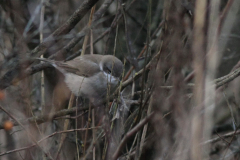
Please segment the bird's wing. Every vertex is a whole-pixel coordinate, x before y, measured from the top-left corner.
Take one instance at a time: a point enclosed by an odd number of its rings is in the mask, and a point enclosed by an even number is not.
[[[66,62],[56,61],[51,60],[43,58],[36,58],[42,61],[48,62],[50,63],[61,72],[65,74],[66,72],[75,74],[81,76],[88,77],[92,76],[100,71],[100,68],[98,64],[98,59],[90,58],[88,58],[92,56],[87,56],[79,57],[78,57],[72,60]]]
[[[98,64],[96,62],[92,61],[89,59],[79,58],[77,58],[70,61],[63,63],[60,64],[62,65],[57,65],[66,71],[72,73],[76,74],[80,76],[88,77],[92,76],[97,73],[100,72],[100,68]]]

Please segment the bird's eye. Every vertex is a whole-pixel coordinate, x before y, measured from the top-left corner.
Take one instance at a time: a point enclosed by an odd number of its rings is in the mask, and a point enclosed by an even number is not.
[[[110,74],[111,74],[111,70],[109,69],[107,69],[107,73]]]

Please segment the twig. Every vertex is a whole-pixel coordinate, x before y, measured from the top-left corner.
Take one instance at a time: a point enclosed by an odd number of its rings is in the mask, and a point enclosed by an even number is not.
[[[160,33],[159,32],[161,28],[164,23],[164,21],[161,21],[161,22],[158,27],[154,32],[151,37],[152,41],[151,40],[150,44],[154,44],[153,43],[156,39],[156,37],[160,36],[156,34]],[[127,73],[123,80],[126,81],[129,77],[134,68],[133,66],[132,66]],[[138,56],[138,58],[142,57],[142,56],[146,50],[147,48],[147,44],[145,44],[145,45]]]
[[[83,43],[81,55],[84,55],[86,50],[89,37],[91,24],[92,22],[93,15],[95,8],[94,6],[91,10],[91,12],[88,23],[87,28],[88,26],[88,30],[87,34],[85,34],[84,42]]]
[[[46,153],[44,150],[38,143],[35,139],[32,134],[29,133],[27,129],[23,126],[24,125],[13,116],[5,109],[0,105],[0,109],[4,111],[7,115],[15,121],[24,129],[27,134],[35,144],[36,145],[40,148],[38,149],[41,149],[44,154],[52,160],[53,160],[53,159],[50,154]]]
[[[78,108],[80,107],[75,107],[73,108],[68,110],[66,109],[60,111],[50,116],[48,115],[44,115],[36,116],[23,120],[19,120],[19,122],[23,125],[25,125],[31,123],[35,123],[40,124],[51,120],[57,117],[59,117],[74,113],[75,113],[77,109],[79,111],[88,110],[88,107]],[[18,126],[20,124],[15,122],[13,124],[14,126]],[[4,129],[4,127],[2,123],[0,126],[0,129]],[[52,119],[49,119],[49,117],[52,117]]]
[[[224,76],[224,79],[220,79],[222,80],[220,81],[219,82],[217,78],[216,82],[216,86],[217,88],[226,84],[227,84],[232,81],[240,75],[240,68],[239,68],[235,70],[228,74],[229,75]]]
[[[60,50],[55,54],[51,56],[51,59],[55,59],[61,56],[65,57],[66,54],[70,51],[71,51],[74,46],[84,37],[86,33],[88,33],[89,28],[86,27],[82,30],[82,31],[77,34],[78,36],[72,39],[64,48]],[[95,22],[90,28],[91,28],[99,23],[99,22],[96,21],[101,18],[101,17],[107,10],[107,9],[112,2],[114,0],[106,0],[96,12],[93,17],[93,22]],[[75,53],[66,59],[67,60],[69,60],[75,58],[75,57],[80,55],[81,51]],[[98,42],[105,34],[103,34],[97,38],[93,43],[94,44]],[[87,49],[89,46],[88,44]]]
[[[55,155],[56,158],[54,159],[57,159],[61,149],[62,149],[62,146],[65,140],[67,135],[65,134],[61,134],[60,141],[56,156]],[[73,93],[71,93],[71,94],[68,106],[68,110],[72,108],[73,104],[74,98],[75,97]],[[64,127],[63,125],[63,129],[64,131],[68,129],[69,124],[70,120],[69,119],[65,119],[63,123]]]
[[[228,0],[228,1],[225,7],[220,15],[220,22],[218,28],[218,33],[219,35],[222,29],[222,27],[228,12],[230,9],[234,1],[235,0]]]
[[[54,41],[56,37],[63,35],[71,31],[75,26],[84,16],[92,7],[94,4],[98,2],[98,0],[85,0],[82,4],[71,16],[64,24],[52,33],[49,37],[44,40],[44,42],[39,45],[29,53],[25,54],[28,55],[31,57],[38,57],[41,55],[45,54],[48,48],[52,46],[55,42],[56,41]],[[12,69],[7,72],[0,80],[0,89],[4,89],[11,85],[11,82],[15,79],[19,72],[19,68],[17,68],[21,65],[19,64]],[[25,60],[20,63],[26,64],[29,65],[33,62],[29,60],[26,60],[29,63],[24,62]]]
[[[228,0],[228,1],[225,7],[220,15],[220,21],[218,27],[218,34],[220,34],[223,26],[223,24],[227,15],[227,14],[229,11],[234,1],[235,0]],[[194,71],[192,71],[184,80],[185,82],[189,82],[190,80],[194,78]]]
[[[43,31],[44,21],[45,5],[45,1],[43,0],[41,1],[42,5],[41,9],[40,22],[39,28],[40,32],[40,35],[39,40],[40,38],[40,43],[44,42],[43,41]],[[41,105],[43,109],[45,105],[45,91],[44,76],[44,71],[42,71],[41,74]],[[41,58],[43,58],[43,55],[41,55]],[[42,61],[41,63],[43,63]]]
[[[121,142],[119,146],[113,155],[113,158],[111,159],[116,160],[119,156],[121,151],[129,139],[130,138],[134,135],[143,127],[144,127],[144,125],[148,123],[150,119],[154,116],[154,113],[151,113],[151,114],[141,121],[130,131],[125,135]]]
[[[59,134],[72,132],[79,131],[83,131],[87,129],[97,129],[102,127],[96,127],[94,128],[86,128],[74,129],[63,131],[55,132],[50,135],[47,136],[43,138],[36,142],[39,143],[55,135]],[[12,153],[17,152],[31,148],[36,146],[36,144],[31,145],[26,147],[24,147],[17,149],[13,149],[15,150],[8,151],[1,153],[0,152],[0,156],[1,156]]]
[[[204,145],[209,143],[213,143],[218,141],[221,140],[223,139],[221,138],[228,138],[233,136],[238,135],[240,134],[240,130],[236,130],[238,131],[235,131],[225,134],[220,137],[220,136],[206,141],[200,144]]]
[[[121,11],[121,12],[123,16],[125,28],[125,33],[126,43],[128,54],[125,55],[125,58],[128,59],[128,60],[133,67],[134,65],[134,67],[138,72],[139,68],[138,63],[134,53],[133,52],[131,47],[132,45],[131,38],[130,40],[129,34],[127,22],[127,20],[124,8],[123,7],[122,1],[119,1],[120,5],[119,3]]]
[[[142,69],[134,75],[134,77],[123,82],[122,86],[122,90],[130,84],[135,80],[137,79],[143,74],[144,70],[145,69]],[[145,68],[148,69],[150,68],[153,63],[153,62],[155,59],[156,58],[160,55],[160,52],[158,52],[146,66]]]
[[[89,109],[88,113],[87,126],[86,128],[89,128],[91,116],[91,106],[92,106],[90,102],[89,104]],[[85,135],[84,143],[84,147],[83,154],[85,155],[87,140],[88,134],[88,130],[86,130]]]
[[[32,51],[30,55],[38,57],[46,52],[47,48],[54,44],[54,38],[58,36],[66,34],[72,30],[75,26],[85,15],[92,7],[93,6],[99,1],[97,0],[85,0],[82,4],[71,16],[63,25],[56,30],[47,38],[46,38],[44,42],[42,43],[37,47],[33,50]]]

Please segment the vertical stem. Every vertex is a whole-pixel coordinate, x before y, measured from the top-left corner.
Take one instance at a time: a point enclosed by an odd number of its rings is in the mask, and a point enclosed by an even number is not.
[[[149,44],[150,46],[151,38],[151,14],[152,0],[149,0],[148,9],[148,14],[147,18],[148,20],[147,35],[147,49],[146,53],[147,53],[146,57],[149,57],[147,56],[152,55],[148,53],[152,50],[148,49],[150,48]],[[143,129],[140,143],[139,150],[139,157],[140,159],[140,155],[141,155],[144,143],[147,132],[148,124],[146,124]],[[151,98],[148,108],[147,112],[147,116],[150,115],[152,106],[152,98]],[[149,85],[147,84],[145,88],[145,89],[147,93],[148,87]],[[147,60],[148,59],[145,59],[145,63]],[[146,64],[145,65],[146,67]],[[143,79],[144,81],[144,78]]]
[[[40,36],[40,43],[44,42],[43,41],[43,33],[44,19],[45,5],[44,6],[45,0],[42,0],[42,5],[41,9],[40,22],[39,28]],[[42,70],[41,73],[41,103],[42,109],[45,105],[45,93],[44,78],[44,70]],[[43,58],[43,55],[41,55],[41,58]],[[43,63],[42,60],[41,63]]]
[[[93,142],[96,143],[96,139],[97,141],[96,136],[95,123],[95,111],[93,107],[92,112],[92,129],[93,127],[92,132],[93,138]],[[95,160],[96,154],[96,149],[94,144],[93,151],[93,160]]]
[[[93,54],[93,35],[91,27],[90,30],[90,54]],[[89,26],[90,28],[91,24],[95,10],[95,6],[97,5],[94,5],[91,10],[90,18],[89,22]]]
[[[195,108],[194,109],[192,116],[192,123],[191,130],[192,134],[191,145],[191,158],[189,159],[199,160],[203,159],[202,154],[202,149],[199,145],[202,139],[203,134],[202,133],[202,122],[203,120],[201,114],[200,114],[203,109],[204,93],[204,81],[205,73],[204,75],[205,63],[204,64],[205,51],[204,47],[205,41],[205,35],[204,31],[206,14],[206,10],[207,0],[196,0],[195,14],[194,21],[193,45],[193,47],[194,60],[193,61],[195,73],[195,82],[196,86],[194,88],[194,100],[193,104]]]
[[[95,6],[93,6],[91,10],[91,13],[89,19],[88,25],[88,29],[89,29],[88,31],[85,36],[82,49],[81,55],[84,55],[87,47],[87,43],[89,38],[89,31],[90,30],[91,31],[90,27],[92,22],[93,16],[93,14],[95,10]],[[91,51],[93,52],[92,49]]]
[[[218,0],[211,0],[210,3],[209,22],[208,31],[207,44],[206,67],[205,89],[204,117],[203,138],[204,141],[210,139],[211,137],[213,123],[213,119],[212,119],[215,107],[215,100],[216,94],[215,89],[216,87],[214,83],[212,83],[216,76],[216,73],[219,62],[220,55],[221,54],[217,53],[218,49],[218,35],[219,17],[219,13],[220,1]],[[204,147],[204,149],[203,153],[207,154],[203,158],[208,158],[210,146],[208,145]]]
[[[61,136],[59,146],[57,151],[56,158],[57,159],[60,152],[62,148],[64,142],[67,136],[67,134],[66,133],[62,133]],[[69,99],[68,109],[71,109],[73,105],[74,97],[76,97],[72,94],[74,93],[71,93],[70,100]],[[68,128],[70,121],[71,120],[68,119],[64,120],[64,124],[63,129],[65,132]]]

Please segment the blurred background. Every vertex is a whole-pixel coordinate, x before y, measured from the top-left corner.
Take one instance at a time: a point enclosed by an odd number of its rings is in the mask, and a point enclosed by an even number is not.
[[[240,87],[239,79],[240,71],[240,19],[240,1],[236,0],[111,0],[1,0],[0,7],[0,160],[7,160],[17,159],[31,160],[52,159],[56,160],[93,159],[142,159],[177,159],[181,160],[210,159],[240,159],[239,119]],[[103,107],[93,106],[88,102],[83,101],[79,104],[74,102],[81,101],[81,97],[70,97],[70,91],[66,89],[62,75],[47,63],[39,62],[36,58],[46,58],[58,61],[67,61],[84,54],[116,55],[123,63],[124,69],[119,87],[114,93],[110,95]]]

